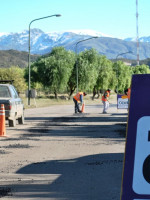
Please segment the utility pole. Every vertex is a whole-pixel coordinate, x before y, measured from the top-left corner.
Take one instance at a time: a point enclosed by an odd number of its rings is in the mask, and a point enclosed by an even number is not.
[[[137,65],[139,65],[139,37],[138,24],[138,15],[139,17],[138,10],[138,0],[136,0],[136,31],[137,35],[136,39],[137,45]]]

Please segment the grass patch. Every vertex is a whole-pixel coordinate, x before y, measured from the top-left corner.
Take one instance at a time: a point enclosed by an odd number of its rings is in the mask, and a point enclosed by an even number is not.
[[[25,107],[25,109],[30,108],[34,108],[38,107],[36,108],[43,107],[49,107],[55,105],[71,105],[75,104],[73,102],[73,96],[69,99],[68,100],[68,95],[64,95],[66,94],[62,95],[58,95],[58,99],[55,99],[53,95],[47,96],[41,96],[34,99],[32,97],[30,100],[30,105],[28,105],[28,98],[23,97],[22,99]],[[91,104],[102,104],[101,98],[101,94],[99,98],[96,97],[93,101],[92,98],[92,94],[88,94],[88,95],[84,97],[84,100],[86,105]],[[116,94],[112,93],[110,96],[110,103],[117,103],[117,101]]]

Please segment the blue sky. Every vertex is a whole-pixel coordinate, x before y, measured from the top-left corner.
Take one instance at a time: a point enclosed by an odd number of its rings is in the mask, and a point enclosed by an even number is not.
[[[34,19],[51,15],[56,14],[61,14],[61,17],[53,17],[37,21],[32,24],[31,28],[38,28],[46,32],[71,30],[90,29],[101,32],[108,35],[121,38],[136,37],[136,0],[0,0],[0,32],[20,32],[24,30],[28,29],[30,21]],[[150,28],[149,24],[150,18],[150,0],[138,0],[139,22],[139,37],[146,36],[150,36]]]

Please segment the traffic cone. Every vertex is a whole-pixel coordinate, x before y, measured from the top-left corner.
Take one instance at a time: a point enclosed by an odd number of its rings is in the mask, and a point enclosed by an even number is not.
[[[83,103],[82,106],[81,112],[84,113],[85,107],[85,103]]]
[[[1,104],[0,107],[0,137],[7,135],[6,134],[5,121],[5,111],[4,104]]]

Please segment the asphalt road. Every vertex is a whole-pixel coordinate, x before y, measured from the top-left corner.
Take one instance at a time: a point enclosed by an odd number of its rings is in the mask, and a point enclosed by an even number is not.
[[[54,200],[119,200],[120,197],[123,161],[125,146],[125,141],[127,114],[127,110],[117,110],[116,105],[112,104],[109,110],[109,114],[102,114],[102,106],[98,105],[86,105],[84,114],[73,114],[74,110],[73,105],[59,106],[53,106],[46,108],[29,109],[25,111],[25,124],[16,126],[15,128],[11,128],[6,125],[6,133],[7,137],[0,137],[0,171],[1,177],[0,196],[2,199],[37,200],[49,199]]]

